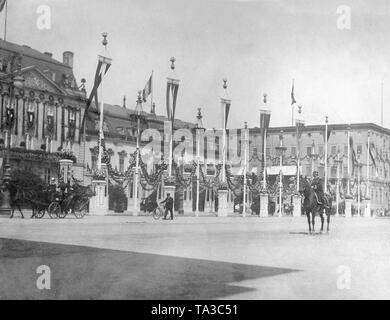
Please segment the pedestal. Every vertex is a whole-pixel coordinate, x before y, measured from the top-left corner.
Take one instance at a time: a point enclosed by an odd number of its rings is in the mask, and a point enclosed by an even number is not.
[[[262,194],[260,194],[260,217],[268,217],[268,194],[266,193]]]
[[[163,192],[164,190],[164,200],[166,199],[168,192],[173,199],[174,206],[173,211],[174,213],[176,209],[175,206],[175,196],[176,186],[174,185],[164,185]]]
[[[365,199],[364,202],[364,217],[371,217],[371,200],[369,199]]]
[[[301,196],[299,195],[293,195],[293,216],[296,217],[301,217],[302,213],[301,212]]]
[[[89,214],[92,215],[103,216],[108,214],[108,191],[107,184],[105,180],[93,180],[92,183],[92,187],[95,193],[95,197],[94,195],[90,200],[90,210]]]
[[[228,213],[228,205],[227,200],[228,194],[228,190],[218,190],[218,217],[227,217]]]
[[[346,198],[345,201],[345,217],[350,218],[352,217],[352,205],[353,199]]]

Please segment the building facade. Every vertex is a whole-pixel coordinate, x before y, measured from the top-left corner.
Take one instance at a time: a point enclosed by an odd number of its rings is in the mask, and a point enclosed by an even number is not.
[[[86,96],[83,86],[79,87],[73,73],[73,53],[68,51],[64,52],[62,61],[55,60],[50,52],[42,53],[24,45],[23,46],[0,40],[0,151],[3,159],[9,140],[11,149],[10,158],[12,168],[22,168],[31,170],[38,174],[48,182],[51,177],[58,178],[59,172],[58,162],[60,158],[59,152],[66,150],[74,154],[76,162],[73,167],[73,174],[80,179],[83,174],[83,147],[81,143],[81,122],[84,115]],[[22,75],[23,85],[18,88],[13,88],[12,77],[16,74]]]

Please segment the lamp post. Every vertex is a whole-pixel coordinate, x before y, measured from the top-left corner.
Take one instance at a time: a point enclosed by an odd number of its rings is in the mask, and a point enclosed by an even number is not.
[[[283,180],[283,169],[282,171],[283,163],[283,158],[285,151],[286,153],[287,148],[283,146],[283,130],[280,131],[279,140],[279,147],[276,147],[276,153],[279,157],[279,168],[280,166],[279,173],[279,216],[282,216],[283,212],[282,198]]]
[[[16,61],[21,58],[17,54],[10,57],[11,64],[10,65],[10,72],[3,77],[0,76],[0,81],[8,84],[9,88],[9,104],[6,110],[6,125],[7,145],[5,161],[4,161],[2,178],[0,190],[1,191],[1,195],[0,216],[9,216],[11,213],[11,203],[9,186],[11,177],[11,165],[10,161],[11,143],[11,135],[15,116],[13,106],[14,101],[17,97],[14,90],[23,87],[24,79],[21,74],[21,67],[20,62]]]
[[[196,198],[196,204],[195,215],[199,217],[199,209],[200,179],[200,149],[201,145],[200,142],[202,135],[202,134],[205,130],[205,128],[203,128],[203,124],[202,119],[203,117],[201,113],[201,108],[198,108],[197,121],[196,133],[197,135],[197,184],[196,189],[197,187]]]

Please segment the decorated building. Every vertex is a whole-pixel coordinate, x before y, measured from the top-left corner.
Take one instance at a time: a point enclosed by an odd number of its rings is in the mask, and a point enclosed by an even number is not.
[[[83,175],[84,151],[80,129],[85,107],[86,96],[83,84],[79,87],[73,72],[73,64],[74,54],[69,51],[64,52],[61,62],[54,58],[52,54],[48,52],[42,53],[27,46],[0,40],[0,147],[1,159],[4,159],[8,143],[10,143],[10,159],[12,168],[23,168],[31,170],[38,174],[48,182],[51,177],[58,178],[59,174],[59,160],[64,157],[72,159],[74,163],[72,171],[75,177],[81,179]],[[15,86],[16,75],[21,85]]]
[[[328,163],[327,168],[328,190],[335,195],[337,188],[337,184],[339,180],[339,189],[340,199],[344,199],[348,192],[347,186],[348,180],[350,185],[350,194],[353,196],[355,207],[359,192],[361,197],[361,206],[363,210],[365,200],[370,203],[372,213],[389,210],[390,192],[390,130],[371,123],[359,123],[355,124],[328,124]],[[301,175],[311,177],[313,171],[318,171],[323,180],[325,176],[325,125],[308,125],[303,128],[298,145],[298,140],[296,127],[273,127],[268,130],[267,145],[267,166],[270,174],[276,176],[280,170],[272,170],[279,167],[280,159],[277,149],[280,145],[286,147],[283,157],[283,165],[286,170],[285,174],[293,180],[296,173],[297,158],[300,154]],[[251,136],[260,135],[260,129],[251,129]],[[357,190],[360,182],[360,191]]]

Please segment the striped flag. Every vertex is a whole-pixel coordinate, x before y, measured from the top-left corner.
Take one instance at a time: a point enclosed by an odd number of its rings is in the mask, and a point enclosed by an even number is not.
[[[296,104],[295,96],[294,91],[294,80],[292,86],[291,98],[292,102],[291,105],[294,106],[292,105]]]
[[[168,119],[172,121],[173,124],[175,117],[175,115],[177,97],[179,86],[179,80],[168,78],[167,85],[166,95],[166,99],[167,115]]]
[[[84,128],[87,113],[91,105],[94,98],[95,98],[95,102],[98,110],[98,96],[97,91],[99,86],[100,86],[102,79],[102,71],[103,73],[102,67],[103,63],[99,60],[95,74],[94,85],[87,101],[84,115],[81,128]],[[112,64],[106,64],[106,67],[104,73],[105,75]]]
[[[370,143],[369,152],[370,157],[372,161],[373,165],[375,169],[376,179],[378,176],[378,169],[376,164],[375,157],[372,151],[373,151],[374,148],[376,154],[376,152],[375,147],[373,143]]]
[[[143,90],[143,101],[146,102],[148,97],[152,92],[152,85],[153,75],[153,71]]]
[[[354,175],[355,169],[356,163],[357,165],[357,159],[355,151],[353,147],[353,139],[354,138],[350,137],[350,141],[349,141],[351,152],[352,150],[352,175]]]
[[[0,12],[2,12],[5,6],[7,0],[0,0]]]

